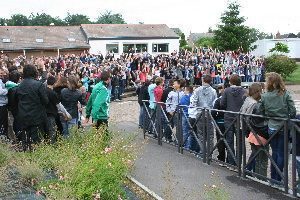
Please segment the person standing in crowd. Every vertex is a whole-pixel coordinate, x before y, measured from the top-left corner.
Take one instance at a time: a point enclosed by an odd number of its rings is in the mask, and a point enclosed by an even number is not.
[[[7,136],[8,128],[8,115],[7,106],[8,100],[7,95],[8,91],[5,87],[5,84],[8,78],[8,72],[6,69],[2,68],[0,68],[0,135],[2,135]]]
[[[163,89],[164,79],[162,77],[158,77],[158,79],[157,77],[155,81],[156,87],[154,89],[154,94],[155,102],[157,103],[162,101]]]
[[[240,77],[236,74],[232,74],[229,79],[230,87],[226,88],[223,95],[222,94],[221,103],[221,107],[225,109],[227,111],[235,112],[239,112],[243,104],[244,100],[244,96],[246,91],[241,87],[241,81]],[[236,165],[237,164],[231,154],[230,149],[235,156],[234,140],[234,136],[237,134],[242,134],[239,132],[237,133],[237,128],[234,122],[238,115],[230,113],[224,113],[224,118],[225,130],[229,130],[225,136],[227,142],[229,146],[229,148],[227,148],[227,158],[226,162],[227,162],[232,165]],[[241,151],[241,144],[240,147],[239,151]],[[242,136],[239,138],[242,139]]]
[[[80,91],[79,88],[78,84],[78,80],[74,75],[70,75],[68,78],[68,88],[66,88],[62,89],[61,94],[61,102],[67,111],[72,117],[72,119],[68,121],[61,117],[61,120],[63,128],[63,134],[64,138],[69,136],[69,131],[72,127],[77,125],[78,121],[78,103],[79,101],[81,105],[85,105],[85,91]]]
[[[48,132],[47,127],[47,117],[45,108],[49,101],[46,91],[45,86],[40,81],[36,80],[38,76],[38,72],[35,66],[31,65],[26,65],[23,69],[23,76],[24,80],[20,84],[16,92],[16,96],[18,103],[18,113],[17,118],[22,124],[22,136],[23,150],[26,151],[27,149],[31,150],[31,144],[34,144],[40,142],[44,135],[40,135]],[[45,65],[42,62],[41,65]]]
[[[56,80],[54,76],[49,76],[47,79],[47,86],[46,90],[49,101],[49,102],[46,107],[47,118],[49,134],[48,136],[51,144],[55,143],[56,139],[56,117],[58,114],[57,104],[61,103],[60,102],[57,94],[53,90],[53,85],[55,84]]]
[[[183,145],[186,149],[190,149],[191,148],[190,141],[191,136],[189,123],[188,122],[189,116],[188,111],[188,107],[190,104],[190,100],[193,93],[193,87],[191,86],[187,86],[186,85],[184,94],[182,97],[179,105],[184,106],[182,109],[183,113],[182,119],[182,123],[183,141]]]
[[[296,115],[296,110],[293,99],[290,94],[286,89],[282,77],[278,74],[273,72],[266,74],[266,90],[268,91],[261,95],[261,107],[260,107],[262,114],[268,117],[287,118],[294,118]],[[285,120],[268,119],[268,132],[270,137],[278,131],[279,131],[271,140],[270,144],[272,149],[272,157],[275,162],[281,173],[283,172],[284,162],[284,132],[282,127]],[[277,171],[275,166],[271,163],[271,178],[276,181],[280,182],[282,178]]]
[[[9,125],[8,130],[8,134],[9,138],[16,142],[20,141],[22,140],[21,136],[21,122],[17,121],[18,105],[16,101],[16,93],[17,89],[20,79],[20,73],[16,70],[14,70],[9,73],[9,80],[10,81],[6,82],[5,87],[7,88],[8,92],[7,97],[8,95],[8,102],[7,106],[8,106]]]
[[[142,83],[142,86],[137,89],[138,101],[138,102],[140,106],[139,123],[139,128],[143,128],[144,127],[145,119],[149,118],[148,117],[147,111],[149,106],[149,102],[145,102],[145,105],[144,102],[142,101],[149,101],[150,97],[149,98],[148,88],[150,84],[150,83],[147,79],[146,82]],[[147,107],[145,109],[144,105],[145,106]]]
[[[190,105],[192,107],[197,107],[196,112],[193,112],[195,113],[189,115],[192,120],[191,119],[191,124],[194,125],[197,118],[199,117],[201,118],[197,124],[198,129],[197,130],[197,134],[199,138],[200,144],[200,155],[201,154],[203,150],[201,148],[204,144],[204,135],[203,128],[205,124],[203,123],[204,119],[204,118],[208,118],[208,116],[203,116],[202,109],[205,108],[212,109],[214,101],[217,99],[217,94],[215,90],[211,87],[212,77],[209,75],[204,75],[203,80],[203,85],[196,89],[193,94]],[[211,122],[208,123],[209,127],[207,129],[209,137],[211,147],[212,147],[213,141],[213,127],[211,123]],[[196,139],[193,137],[191,137],[191,142],[194,147],[193,143],[196,143]]]
[[[166,104],[168,97],[169,93],[173,91],[174,89],[173,87],[174,81],[172,78],[169,82],[169,85],[165,88],[167,89],[164,89],[161,101],[165,103]],[[166,124],[167,120],[165,120],[164,127],[164,135],[165,139],[167,142],[171,142],[173,141],[172,138],[172,129],[170,128],[171,124],[170,126],[167,122]],[[171,116],[169,114],[166,110],[166,106],[164,106],[163,108],[164,110],[164,114],[165,112],[167,117],[169,121],[170,119],[171,121]]]
[[[261,142],[265,145],[268,138],[268,130],[266,122],[265,124],[265,119],[258,117],[248,116],[244,116],[244,124],[241,119],[242,130],[244,130],[243,135],[247,136],[250,143],[252,152],[249,158],[250,160],[261,147],[260,143],[257,140],[252,130],[254,130]],[[261,99],[262,89],[261,84],[257,83],[253,83],[249,88],[248,96],[245,100],[241,108],[240,112],[244,114],[251,114],[260,115],[259,110],[260,105],[259,100]],[[266,154],[261,150],[251,163],[248,168],[248,170],[252,170],[256,173],[267,177],[267,172],[268,158]],[[248,125],[250,125],[252,129],[251,131],[250,127]]]
[[[155,120],[155,116],[154,114],[156,105],[155,101],[154,90],[156,86],[155,82],[156,76],[154,76],[152,80],[152,84],[149,85],[148,90],[150,100],[149,101],[149,106],[150,110],[151,118],[150,120],[154,121]],[[151,122],[149,125],[149,129],[151,135],[152,134],[154,133],[154,128]]]
[[[103,71],[101,75],[100,82],[95,85],[86,107],[86,119],[85,123],[87,124],[89,121],[91,115],[92,119],[95,124],[95,126],[97,129],[102,126],[106,128],[107,128],[108,124],[109,112],[109,106],[110,100],[109,93],[107,88],[110,81],[111,81],[110,74],[108,71]]]

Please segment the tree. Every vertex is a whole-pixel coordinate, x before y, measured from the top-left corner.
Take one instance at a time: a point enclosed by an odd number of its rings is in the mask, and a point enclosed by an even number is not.
[[[4,18],[0,18],[0,26],[4,26],[7,25],[7,19]]]
[[[91,22],[88,16],[80,14],[73,14],[67,13],[67,17],[64,20],[66,24],[71,25],[76,25],[87,24],[91,24]]]
[[[293,33],[289,33],[287,37],[288,38],[297,38],[297,35]]]
[[[199,38],[196,42],[196,45],[200,47],[210,47],[214,48],[215,47],[214,43],[214,39],[211,37],[201,37],[203,38]]]
[[[284,78],[288,77],[297,69],[297,65],[295,60],[289,58],[289,57],[282,55],[273,54],[265,59],[266,72],[275,72],[281,74],[282,77]]]
[[[209,33],[213,33],[213,31],[211,27],[209,27],[208,32]]]
[[[185,38],[185,34],[183,33],[181,33],[180,39],[179,44],[180,42],[180,48],[182,48],[186,46],[187,46],[187,42]]]
[[[288,53],[290,52],[289,49],[288,45],[284,44],[280,42],[277,42],[273,48],[269,50],[269,52],[273,52],[284,53]]]
[[[30,25],[35,26],[48,26],[52,24],[57,25],[65,25],[65,22],[59,18],[58,17],[54,18],[51,16],[45,13],[38,14],[40,13],[34,14],[32,13],[29,17],[30,21]]]
[[[226,11],[222,14],[221,19],[221,24],[219,24],[214,32],[214,42],[217,48],[223,51],[226,50],[236,50],[240,48],[244,51],[248,51],[252,49],[251,45],[258,39],[253,36],[253,30],[248,27],[244,25],[245,19],[244,17],[240,16],[240,5],[235,2],[229,4]]]
[[[12,15],[10,19],[9,19],[7,24],[10,26],[28,26],[30,24],[30,20],[27,18],[28,17],[22,14],[15,14],[13,15]]]
[[[300,38],[300,32],[298,32],[297,37]]]
[[[106,11],[105,13],[101,13],[96,22],[96,23],[103,24],[126,24],[125,20],[124,20],[122,15],[118,13],[117,14],[113,14],[112,11]]]

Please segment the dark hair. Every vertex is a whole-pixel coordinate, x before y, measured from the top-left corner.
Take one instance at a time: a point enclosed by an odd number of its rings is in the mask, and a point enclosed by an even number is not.
[[[240,86],[241,86],[241,81],[240,77],[236,74],[232,74],[230,77],[229,81],[231,85]]]
[[[47,85],[51,85],[51,86],[55,84],[56,80],[57,79],[53,76],[49,76],[47,79]]]
[[[193,86],[186,86],[185,89],[191,94],[192,94],[194,89]]]
[[[204,83],[210,84],[212,81],[212,77],[209,75],[204,75],[203,80]]]
[[[110,73],[108,71],[104,71],[101,73],[101,77],[100,80],[104,82],[108,80],[109,80],[110,76]]]
[[[61,76],[54,85],[54,88],[62,87],[63,88],[67,88],[68,87],[67,78],[63,76]]]
[[[38,74],[38,72],[35,66],[31,65],[25,65],[23,69],[23,78],[37,78]]]
[[[257,101],[260,100],[262,91],[262,87],[261,84],[257,83],[253,83],[249,88],[249,96],[250,96]]]
[[[187,82],[183,79],[176,79],[176,81],[175,79],[173,83],[176,82],[180,85],[180,88],[185,87],[186,83]]]
[[[78,80],[74,75],[70,75],[68,78],[68,88],[71,90],[75,90],[79,88],[78,84]]]
[[[10,72],[9,75],[9,81],[16,83],[18,83],[21,76],[19,72],[16,70],[14,70]]]

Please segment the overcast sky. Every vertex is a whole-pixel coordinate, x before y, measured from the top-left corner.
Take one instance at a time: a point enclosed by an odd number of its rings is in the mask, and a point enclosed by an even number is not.
[[[193,32],[206,32],[210,26],[214,28],[219,22],[220,17],[226,8],[228,0],[69,0],[5,0],[1,0],[1,8],[0,17],[9,17],[13,14],[21,13],[29,16],[30,13],[43,12],[47,13],[53,16],[65,17],[67,12],[83,14],[87,15],[93,20],[102,12],[106,10],[110,10],[116,13],[121,13],[127,23],[134,23],[143,22],[149,24],[166,24],[170,27],[178,27],[186,33]],[[300,30],[300,0],[286,0],[282,1],[268,0],[238,0],[242,7],[241,14],[247,18],[246,24],[251,27],[257,28],[262,31],[269,33],[278,33],[276,32],[285,33],[293,32],[297,34]]]

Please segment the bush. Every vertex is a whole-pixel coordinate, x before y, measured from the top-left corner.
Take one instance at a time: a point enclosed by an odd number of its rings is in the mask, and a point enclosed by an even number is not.
[[[297,68],[297,65],[295,61],[287,57],[288,56],[274,54],[270,56],[265,59],[266,72],[275,72],[281,74],[281,75],[284,79],[291,75]]]

